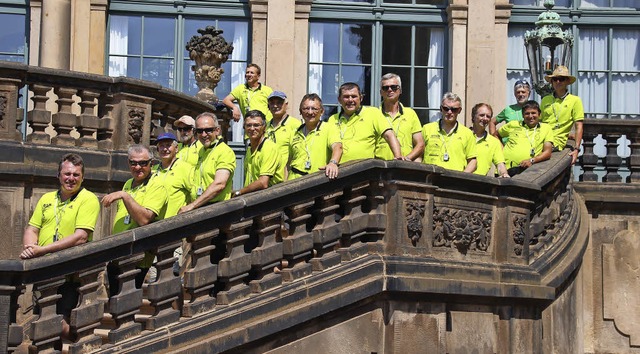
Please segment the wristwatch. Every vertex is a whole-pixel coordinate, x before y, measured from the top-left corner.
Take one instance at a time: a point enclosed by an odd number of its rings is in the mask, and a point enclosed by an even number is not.
[[[531,158],[530,161],[532,165],[536,162],[535,161],[534,158]]]
[[[234,197],[240,196],[241,194],[240,190],[236,190],[234,193]]]
[[[332,160],[329,161],[329,163],[332,163],[336,165],[337,167],[338,163],[337,161],[332,159]]]

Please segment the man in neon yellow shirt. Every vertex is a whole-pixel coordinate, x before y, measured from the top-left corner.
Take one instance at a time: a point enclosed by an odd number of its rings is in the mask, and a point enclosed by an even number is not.
[[[300,113],[304,120],[304,124],[298,129],[294,137],[291,149],[291,163],[289,167],[288,179],[294,179],[320,170],[324,170],[326,176],[331,179],[337,178],[342,152],[342,145],[340,137],[340,133],[336,126],[328,124],[320,120],[324,112],[321,98],[316,93],[304,95],[300,104]]]
[[[224,142],[220,136],[220,127],[217,118],[213,113],[205,112],[198,116],[196,122],[196,130],[199,140],[203,147],[200,153],[198,164],[194,171],[194,182],[191,194],[192,202],[180,209],[180,213],[186,212],[208,204],[230,199],[231,195],[233,175],[236,167],[236,156],[232,149]]]
[[[178,152],[177,157],[181,160],[188,163],[193,166],[197,165],[200,148],[201,150],[202,145],[195,136],[195,121],[191,116],[185,115],[174,122],[174,126],[179,133],[178,135],[180,139],[178,146]]]
[[[548,124],[552,127],[555,136],[554,141],[554,149],[559,150],[564,149],[571,130],[575,124],[575,146],[571,152],[572,160],[572,165],[576,161],[579,153],[582,140],[583,131],[584,109],[580,98],[569,93],[567,87],[575,82],[576,78],[570,74],[568,68],[564,66],[558,66],[551,75],[545,76],[545,80],[552,84],[554,91],[552,95],[548,95],[543,98],[540,105],[542,112],[540,121]]]
[[[259,82],[261,71],[260,67],[256,64],[251,63],[247,67],[245,73],[245,83],[237,86],[221,102],[231,110],[234,121],[238,122],[242,116],[246,114],[250,110],[259,110],[266,116],[268,121],[272,118],[268,106],[267,98],[273,91],[270,87],[263,85]],[[235,100],[239,104],[239,109],[234,103]]]
[[[397,74],[389,73],[383,76],[381,80],[381,87],[380,91],[383,101],[381,105],[381,110],[385,117],[391,125],[400,145],[402,153],[406,160],[415,161],[421,161],[424,148],[424,141],[422,135],[422,126],[416,113],[413,109],[403,106],[400,102],[400,96],[402,92],[401,79]],[[384,139],[379,139],[375,151],[375,157],[380,159],[389,160],[393,159],[393,155],[389,146]]]
[[[284,174],[286,180],[287,172],[286,167],[289,163],[289,152],[292,145],[294,136],[301,124],[300,120],[287,114],[288,103],[286,93],[279,91],[275,91],[268,96],[268,105],[273,117],[271,121],[267,123],[265,131],[266,137],[275,143],[279,150],[279,154],[281,161],[281,166],[285,169]]]
[[[492,118],[489,124],[489,133],[497,138],[497,125],[503,122],[507,123],[514,120],[519,121],[523,121],[522,110],[522,105],[529,100],[531,89],[529,82],[525,80],[518,80],[514,85],[514,95],[516,99],[516,103],[505,108],[496,116]],[[505,139],[502,144],[506,143]]]
[[[278,155],[279,150],[275,143],[265,137],[265,133],[266,117],[260,110],[253,110],[248,112],[245,118],[245,131],[249,138],[249,145],[247,149],[244,164],[245,171],[244,188],[234,192],[232,196],[235,197],[259,190],[265,189],[278,183],[283,182],[284,178],[283,173],[285,168],[281,166],[281,160]]]
[[[536,101],[528,101],[523,106],[523,122],[512,121],[502,126],[498,131],[500,137],[508,137],[509,139],[504,148],[504,154],[509,172],[511,176],[521,172],[535,164],[549,159],[552,155],[554,135],[550,125],[538,121],[541,112],[540,107]]]
[[[473,132],[476,138],[477,162],[477,168],[473,173],[486,176],[494,164],[497,168],[499,177],[507,178],[510,177],[506,168],[502,145],[499,139],[487,133],[486,128],[492,118],[493,113],[492,108],[489,104],[483,103],[478,103],[472,109],[472,114]]]
[[[112,232],[115,234],[149,224],[160,219],[166,212],[168,197],[166,189],[159,179],[151,180],[151,165],[153,156],[147,147],[140,145],[132,145],[128,150],[128,161],[132,178],[126,181],[121,191],[110,193],[102,198],[103,207],[109,207],[116,201],[117,209]],[[137,288],[141,287],[145,277],[153,261],[154,255],[145,251],[145,257],[138,267],[141,271],[136,276],[135,283]],[[118,288],[117,273],[110,263],[108,270],[111,296],[115,294]]]
[[[339,94],[338,98],[341,105],[341,110],[329,118],[328,124],[336,126],[340,132],[340,136],[343,144],[343,149],[342,162],[371,158],[375,158],[375,147],[379,139],[384,139],[389,146],[395,159],[404,160],[399,143],[390,124],[382,114],[380,110],[374,107],[366,107],[362,106],[362,95],[359,86],[355,83],[349,82],[341,85],[339,89]]]
[[[424,163],[437,165],[452,170],[472,173],[476,170],[477,164],[476,158],[477,154],[476,149],[476,142],[473,132],[468,128],[458,123],[457,118],[462,109],[460,97],[454,93],[448,92],[443,95],[441,103],[441,112],[442,118],[438,121],[424,124],[422,132],[425,143],[425,150],[423,158]]]
[[[91,241],[100,210],[100,205],[97,197],[91,192],[82,187],[84,172],[84,164],[82,159],[79,155],[71,153],[63,156],[59,164],[58,170],[59,190],[45,194],[40,198],[25,230],[23,236],[23,249],[19,258],[26,259],[38,257],[65,249]],[[58,294],[63,295],[56,305],[56,312],[63,315],[63,319],[61,331],[63,338],[70,339],[69,323],[71,311],[78,303],[78,290],[80,283],[74,280],[68,280],[58,288]]]

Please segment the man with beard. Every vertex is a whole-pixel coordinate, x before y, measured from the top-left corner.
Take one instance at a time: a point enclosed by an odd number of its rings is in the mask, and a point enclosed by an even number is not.
[[[505,159],[501,142],[495,137],[487,133],[486,128],[492,118],[493,113],[492,108],[489,104],[483,103],[478,103],[472,109],[472,121],[473,125],[472,129],[476,138],[477,162],[477,168],[473,173],[486,176],[494,164],[498,171],[498,176],[506,178],[510,177],[505,166]]]
[[[185,115],[174,122],[174,125],[179,134],[178,135],[180,139],[178,146],[178,153],[177,157],[181,160],[188,163],[194,167],[198,161],[199,152],[202,147],[202,145],[195,135],[195,121],[191,116]]]

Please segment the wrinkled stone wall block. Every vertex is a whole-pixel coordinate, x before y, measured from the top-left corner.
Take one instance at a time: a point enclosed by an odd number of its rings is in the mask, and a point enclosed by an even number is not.
[[[58,293],[58,289],[65,281],[65,277],[58,277],[34,284],[34,294],[38,294],[37,303],[40,309],[40,316],[31,325],[30,337],[32,341],[32,345],[38,352],[49,351],[54,351],[54,347],[59,342],[62,329],[62,322],[63,316],[56,313],[56,303],[62,296]]]
[[[56,101],[59,110],[52,117],[52,125],[57,135],[50,140],[53,145],[68,146],[76,146],[76,139],[70,135],[75,127],[77,116],[72,111],[72,106],[75,102],[73,96],[77,93],[77,89],[61,87],[56,87],[53,92],[59,97]]]
[[[115,322],[115,328],[110,330],[108,334],[108,342],[112,344],[116,344],[140,333],[141,329],[141,324],[134,321],[135,315],[140,312],[143,297],[141,289],[136,288],[135,283],[135,277],[141,271],[135,267],[142,261],[144,254],[141,253],[134,256],[119,260],[113,261],[109,266],[108,271],[112,270],[118,273],[118,290],[110,289],[110,292],[116,294],[109,298],[108,307],[107,311]]]
[[[249,282],[252,293],[258,293],[282,285],[282,277],[279,273],[283,256],[283,249],[281,232],[282,226],[282,212],[277,212],[260,216],[254,219],[253,232],[257,238],[257,246],[251,250],[252,280]]]
[[[18,108],[19,94],[19,90],[23,84],[20,80],[4,78],[0,78],[0,140],[22,141],[22,135],[20,131],[20,124],[22,120],[22,110]]]
[[[98,291],[101,284],[98,281],[98,274],[104,271],[104,264],[99,265],[80,273],[78,277],[80,281],[78,306],[71,311],[70,322],[70,328],[72,333],[76,334],[77,338],[74,343],[70,344],[69,349],[69,353],[82,353],[86,351],[86,348],[96,348],[102,345],[102,338],[94,334],[94,329],[100,325],[104,312],[104,302],[98,298]]]
[[[341,261],[341,256],[333,251],[340,247],[340,239],[343,234],[343,225],[340,221],[344,214],[341,214],[339,200],[343,195],[343,191],[330,194],[317,198],[313,213],[316,220],[316,224],[312,231],[314,247],[314,257],[310,260],[313,271],[322,271],[328,268],[338,265]]]
[[[24,339],[23,331],[23,327],[17,323],[17,312],[19,307],[18,302],[18,298],[24,290],[23,286],[18,287],[7,285],[0,285],[0,352],[13,352],[21,345]]]
[[[340,221],[343,232],[340,241],[340,248],[336,250],[341,256],[341,261],[346,263],[367,253],[366,245],[363,245],[361,239],[367,235],[367,231],[369,224],[369,205],[367,205],[367,197],[366,193],[369,188],[370,182],[366,181],[345,190],[343,196],[339,200],[341,207],[344,212],[344,216]]]
[[[222,290],[217,293],[217,304],[223,305],[227,305],[243,298],[249,295],[250,289],[247,285],[251,268],[251,252],[247,253],[245,249],[249,247],[251,231],[253,220],[249,220],[231,225],[228,229],[223,232],[226,244],[226,253],[224,258],[218,262],[218,279],[221,284]]]
[[[99,119],[96,110],[97,103],[96,99],[101,95],[99,93],[87,90],[83,90],[78,93],[82,101],[78,104],[81,108],[81,114],[77,117],[76,128],[80,136],[76,142],[76,145],[80,147],[97,148],[98,146],[98,142],[96,133],[99,127]]]
[[[218,268],[217,264],[212,263],[212,254],[216,249],[216,245],[212,242],[220,237],[219,230],[215,229],[199,235],[190,236],[187,241],[190,245],[189,256],[191,261],[183,275],[184,286],[189,298],[185,300],[182,311],[182,315],[186,317],[191,317],[197,314],[211,310],[215,307],[216,299],[213,294],[213,290],[217,279]]]
[[[46,94],[53,88],[50,86],[35,84],[30,86],[30,88],[33,93],[32,100],[34,106],[32,110],[28,112],[27,119],[33,132],[27,136],[27,142],[48,145],[51,141],[51,137],[45,131],[51,122],[51,112],[47,110],[46,105],[49,98]]]
[[[289,282],[311,274],[312,270],[309,261],[313,255],[313,237],[309,226],[313,222],[312,209],[315,203],[314,201],[303,202],[303,203],[286,208],[284,212],[287,216],[288,231],[282,236],[283,256],[282,268],[281,272],[283,280]]]
[[[154,309],[154,314],[145,321],[145,329],[154,330],[179,320],[180,316],[180,311],[172,307],[173,302],[178,299],[182,291],[182,285],[179,276],[173,273],[173,266],[177,259],[174,255],[174,252],[181,244],[180,240],[172,243],[162,245],[158,247],[157,256],[157,261],[155,265],[157,272],[157,280],[147,285],[147,297]]]

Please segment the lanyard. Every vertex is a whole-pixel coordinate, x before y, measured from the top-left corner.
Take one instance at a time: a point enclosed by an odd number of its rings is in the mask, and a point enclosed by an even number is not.
[[[448,151],[447,144],[449,141],[451,137],[455,132],[457,128],[458,123],[456,121],[456,125],[451,129],[449,133],[446,133],[443,137],[442,131],[445,131],[440,126],[438,133],[443,145],[445,155],[447,155],[446,159],[448,160]],[[445,141],[445,137],[446,135],[446,139]]]
[[[218,139],[214,145],[212,146],[204,157],[202,161],[199,161],[200,168],[199,169],[199,173],[200,177],[199,181],[200,183],[199,188],[200,186],[199,190],[203,190],[204,172],[204,162],[208,157],[211,152],[219,145],[222,140],[223,139]]]
[[[153,178],[155,178],[159,176],[161,172],[164,172],[162,180],[164,184],[165,180],[166,182],[166,178],[168,174],[168,173],[172,168],[175,163],[178,159],[179,158],[175,158],[171,163],[166,169],[162,168],[162,167],[161,163],[156,170],[153,176]]]
[[[555,129],[558,129],[559,127],[559,116],[561,115],[562,111],[562,106],[565,98],[567,97],[568,93],[568,92],[560,99],[562,99],[559,105],[559,111],[556,111],[555,104],[556,104],[555,99],[556,99],[554,94],[554,100],[551,105],[553,110],[556,121]]]
[[[529,133],[530,130],[527,126],[525,132],[525,133],[531,147],[531,157],[534,157],[535,155],[535,138],[538,126],[540,124],[536,125],[533,131],[533,134],[530,138]]]
[[[56,197],[56,202],[54,205],[54,212],[56,224],[55,232],[53,238],[53,242],[54,242],[58,241],[59,237],[59,227],[62,220],[62,214],[73,198],[69,198],[64,202],[62,202],[60,197],[60,193],[58,193]],[[60,203],[64,203],[63,204],[62,208],[58,211],[58,206]]]

